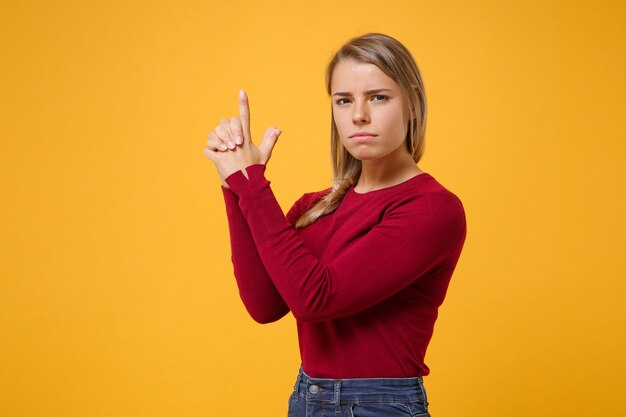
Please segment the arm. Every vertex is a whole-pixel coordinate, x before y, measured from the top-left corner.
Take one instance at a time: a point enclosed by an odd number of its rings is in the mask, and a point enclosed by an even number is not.
[[[231,190],[222,186],[229,227],[231,248],[231,258],[240,296],[250,316],[256,321],[263,324],[277,321],[289,312],[289,308],[276,289],[263,264],[248,226],[239,206],[237,195]]]
[[[389,212],[380,223],[356,241],[338,257],[327,263],[322,263],[305,246],[285,218],[264,175],[265,165],[256,164],[246,167],[248,180],[240,170],[228,176],[225,181],[238,196],[243,215],[247,221],[258,251],[276,288],[296,318],[301,321],[322,321],[354,314],[382,301],[455,256],[459,256],[465,237],[466,229],[464,212],[460,201],[450,193],[431,193],[422,195],[410,204],[403,205]]]

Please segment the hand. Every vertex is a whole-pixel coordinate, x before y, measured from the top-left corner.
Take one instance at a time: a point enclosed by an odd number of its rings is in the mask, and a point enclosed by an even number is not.
[[[203,151],[204,155],[214,163],[224,186],[227,187],[224,180],[233,173],[241,169],[246,177],[245,167],[255,164],[262,164],[267,165],[276,142],[282,131],[273,126],[269,126],[259,147],[252,143],[250,131],[250,114],[247,94],[241,89],[239,96],[239,105],[240,117],[234,117],[229,120],[224,118],[213,132],[209,133],[206,147]]]

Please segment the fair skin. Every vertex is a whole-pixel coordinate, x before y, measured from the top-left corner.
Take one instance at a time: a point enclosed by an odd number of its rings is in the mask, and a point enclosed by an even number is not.
[[[348,59],[338,63],[333,72],[331,87],[333,104],[333,119],[337,128],[341,142],[352,156],[362,161],[362,171],[354,190],[359,193],[363,193],[399,184],[423,172],[415,164],[404,143],[408,127],[409,112],[398,84],[381,71],[377,66]],[[267,130],[259,147],[252,143],[250,131],[250,114],[247,94],[242,91],[239,97],[240,116],[222,120],[213,132],[209,132],[209,138],[203,154],[214,163],[224,187],[229,188],[224,179],[240,169],[246,176],[245,167],[254,164],[267,164],[281,131],[271,125]],[[366,138],[351,137],[358,132],[366,132],[374,135]]]
[[[395,185],[423,172],[417,166],[406,148],[405,142],[410,114],[399,85],[374,64],[364,63],[351,59],[347,59],[338,63],[334,69],[331,84],[331,92],[333,103],[333,117],[342,144],[353,157],[362,161],[362,171],[354,191],[363,193]],[[350,137],[359,132],[366,132],[374,135],[367,138]]]
[[[263,140],[258,147],[252,142],[250,130],[250,114],[248,96],[242,89],[239,95],[239,117],[234,117],[230,119],[222,119],[216,130],[209,133],[207,145],[203,151],[204,155],[214,163],[224,187],[229,188],[225,181],[228,176],[240,170],[247,177],[245,167],[255,164],[262,164],[266,165],[271,156],[272,151],[282,131],[274,126],[267,127]]]

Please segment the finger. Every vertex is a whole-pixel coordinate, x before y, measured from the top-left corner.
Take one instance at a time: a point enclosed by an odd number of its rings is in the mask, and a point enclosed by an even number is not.
[[[259,147],[259,148],[263,154],[267,155],[268,159],[271,154],[274,147],[279,137],[282,132],[281,130],[275,127],[269,127],[266,131],[262,142]]]
[[[220,120],[220,124],[233,138],[232,133],[232,132],[230,128],[230,123],[229,119],[225,118],[223,118]]]
[[[247,142],[251,142],[250,125],[250,119],[249,102],[247,94],[244,90],[240,90],[239,97],[239,109],[244,139]]]
[[[231,134],[234,138],[237,145],[239,145],[243,144],[243,130],[241,122],[241,119],[237,117],[233,117],[230,121],[230,130]]]
[[[223,118],[220,123],[229,134],[230,136],[230,143],[234,144],[233,145],[232,149],[236,148],[235,147],[236,141],[236,137],[234,133],[231,128],[231,122],[229,119]],[[228,145],[228,140],[226,144]]]
[[[229,131],[225,129],[222,125],[218,125],[215,130],[215,132],[220,141],[226,145],[229,149],[234,149],[235,145],[233,141]]]
[[[210,132],[208,138],[207,145],[206,149],[213,151],[224,151],[228,150],[227,146],[222,142],[214,132]]]

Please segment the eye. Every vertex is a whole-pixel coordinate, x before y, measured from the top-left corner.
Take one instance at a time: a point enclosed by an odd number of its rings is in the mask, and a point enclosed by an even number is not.
[[[340,100],[339,98],[336,102],[336,104],[340,105],[345,104],[344,101],[345,99],[346,101],[349,99],[342,98]]]
[[[377,100],[373,100],[376,101],[385,101],[388,97],[384,95],[375,95],[374,94],[373,99],[380,98]]]

